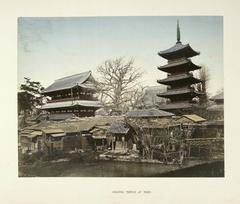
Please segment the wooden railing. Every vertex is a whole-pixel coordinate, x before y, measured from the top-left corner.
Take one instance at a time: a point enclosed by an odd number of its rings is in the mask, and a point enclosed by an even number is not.
[[[72,97],[57,99],[53,99],[48,102],[49,103],[62,102],[67,101],[82,100],[97,100],[97,98],[89,96],[75,96],[77,97]]]

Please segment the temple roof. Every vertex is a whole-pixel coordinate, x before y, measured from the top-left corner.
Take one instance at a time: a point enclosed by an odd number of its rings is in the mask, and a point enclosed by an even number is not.
[[[175,45],[168,49],[159,52],[158,55],[168,60],[175,59],[183,57],[187,57],[187,58],[195,56],[200,54],[200,53],[192,49],[190,45],[189,44],[185,44],[185,45],[180,42],[177,42]]]
[[[153,109],[142,109],[129,111],[126,116],[130,118],[130,117],[133,118],[139,118],[137,117],[144,118],[152,118],[167,117],[175,115],[172,113],[167,112],[152,108]]]
[[[158,67],[159,70],[169,73],[176,71],[183,70],[191,71],[196,70],[201,68],[201,67],[194,64],[191,60],[186,58],[182,58],[182,59],[171,62],[163,66]]]
[[[102,107],[102,106],[101,102],[97,101],[83,100],[75,100],[73,101],[67,101],[51,103],[48,103],[41,106],[41,109],[45,110],[48,109],[60,108],[69,107],[79,106],[90,107],[98,107],[96,108]]]
[[[74,74],[76,75],[69,76],[55,80],[55,82],[48,87],[42,91],[43,94],[60,90],[69,89],[78,86],[85,88],[89,88],[91,89],[93,88],[93,84],[88,82],[87,81],[91,75],[91,71],[87,71],[89,72],[85,72],[78,74]]]
[[[184,74],[172,75],[171,75],[168,77],[164,79],[156,81],[159,82],[157,83],[168,85],[175,83],[176,83],[176,81],[180,82],[185,81],[189,81],[190,84],[198,83],[202,81],[201,80],[194,77],[193,76],[193,75],[185,73]]]

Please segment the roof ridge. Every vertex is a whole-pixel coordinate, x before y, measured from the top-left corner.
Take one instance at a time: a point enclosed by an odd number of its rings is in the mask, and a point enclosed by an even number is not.
[[[91,71],[90,69],[89,71],[83,72],[76,74],[75,74],[68,76],[57,79],[54,81],[57,81],[70,78],[74,76],[79,76],[77,75],[85,74],[89,73],[90,75]]]

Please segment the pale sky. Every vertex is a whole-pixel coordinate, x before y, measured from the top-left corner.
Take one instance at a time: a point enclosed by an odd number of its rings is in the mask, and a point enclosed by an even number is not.
[[[157,79],[161,79],[166,77],[165,73],[158,70],[157,67],[168,62],[156,54],[159,52],[169,48],[176,43],[176,27],[177,19],[179,19],[181,34],[181,40],[183,44],[189,43],[193,49],[200,52],[200,55],[192,58],[195,64],[207,66],[210,74],[209,91],[210,95],[214,94],[223,87],[223,18],[216,16],[207,16],[203,17],[193,16],[185,17],[171,16],[167,17],[157,16],[152,17],[70,17],[50,18],[23,17],[18,19],[18,85],[24,82],[24,77],[29,77],[33,80],[38,81],[45,87],[49,86],[56,79],[90,70],[93,72],[93,76],[98,77],[96,71],[97,66],[102,64],[106,60],[124,56],[126,59],[135,58],[135,65],[144,73],[141,81],[143,86],[158,86]]]

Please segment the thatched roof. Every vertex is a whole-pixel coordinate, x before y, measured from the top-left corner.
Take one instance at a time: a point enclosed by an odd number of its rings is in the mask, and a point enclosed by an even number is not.
[[[127,134],[130,129],[130,127],[126,122],[122,121],[116,121],[112,123],[110,127],[109,127],[107,131],[108,133],[117,134]]]

